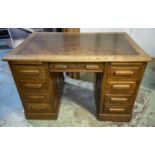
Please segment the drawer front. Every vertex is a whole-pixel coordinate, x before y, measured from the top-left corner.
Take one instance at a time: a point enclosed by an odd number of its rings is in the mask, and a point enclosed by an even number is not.
[[[114,114],[130,114],[131,112],[131,107],[129,106],[113,106],[105,105],[104,110],[105,113]]]
[[[52,72],[59,71],[57,72],[61,71],[59,72],[64,71],[76,71],[80,70],[79,71],[81,70],[84,71],[82,70],[87,71],[94,71],[98,72],[96,71],[100,72],[103,71],[103,64],[101,63],[50,63],[50,71]]]
[[[38,82],[34,81],[36,82],[31,82],[19,81],[20,86],[23,91],[26,92],[24,91],[31,92],[35,92],[33,91],[38,92],[45,92],[46,91],[47,93],[48,89],[47,83],[42,81]]]
[[[85,69],[89,71],[90,70],[102,70],[103,69],[103,65],[100,63],[99,64],[95,63],[91,63],[85,64],[86,63],[82,63],[80,64],[76,64],[76,68],[79,69]]]
[[[109,78],[113,80],[119,80],[117,79],[125,80],[134,79],[138,79],[139,77],[139,73],[140,75],[141,69],[143,67],[139,66],[130,66],[132,67],[127,66],[125,67],[121,66],[117,67],[113,66],[110,68],[110,74]]]
[[[17,66],[19,65],[13,65],[13,70],[15,74],[18,79],[27,79],[25,80],[29,79],[40,80],[44,80],[45,78],[45,74],[44,67],[42,66],[35,66],[27,65],[23,65]]]
[[[112,93],[131,93],[135,91],[136,87],[136,82],[108,82],[107,87],[107,92]]]
[[[133,96],[132,94],[108,94],[104,96],[105,104],[114,105],[131,105],[132,104]]]
[[[26,102],[29,101],[27,102],[32,102],[30,101],[35,102],[46,102],[44,101],[49,102],[50,98],[49,94],[47,93],[24,93],[23,97]]]
[[[43,103],[38,103],[40,104],[36,103],[26,103],[26,112],[31,113],[35,112],[38,113],[42,113],[46,112],[47,113],[51,112],[51,106],[49,104]]]

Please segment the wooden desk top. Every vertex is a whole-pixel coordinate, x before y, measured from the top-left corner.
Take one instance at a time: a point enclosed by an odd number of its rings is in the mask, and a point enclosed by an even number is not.
[[[138,46],[129,36],[127,33],[60,33],[36,32],[31,35],[21,44],[15,49],[8,54],[3,60],[12,61],[28,61],[63,62],[147,62],[151,60],[151,57],[145,53],[143,49]]]

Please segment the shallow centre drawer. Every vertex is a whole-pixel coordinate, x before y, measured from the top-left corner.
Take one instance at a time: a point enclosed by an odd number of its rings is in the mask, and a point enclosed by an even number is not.
[[[90,71],[97,72],[103,72],[103,69],[104,67],[102,63],[50,63],[50,70],[51,72],[55,72],[70,71],[74,72],[81,71],[86,71],[90,72],[88,71],[92,72]]]
[[[41,80],[45,79],[45,71],[43,66],[39,66],[25,65],[13,65],[13,69],[14,73],[16,76],[17,77],[20,79],[37,79],[35,80],[39,79]]]

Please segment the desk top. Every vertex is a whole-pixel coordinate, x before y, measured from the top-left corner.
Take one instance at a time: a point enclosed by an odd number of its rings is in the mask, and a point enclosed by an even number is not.
[[[4,59],[8,61],[28,61],[63,62],[147,62],[151,60],[151,57],[145,53],[143,49],[138,46],[129,36],[127,33],[70,33],[63,33],[57,32],[59,33],[43,32],[35,32],[28,37],[25,41],[16,48],[9,53]]]

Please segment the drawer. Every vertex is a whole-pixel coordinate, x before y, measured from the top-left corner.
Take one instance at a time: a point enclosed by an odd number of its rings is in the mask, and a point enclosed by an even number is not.
[[[39,66],[23,65],[13,65],[13,71],[17,78],[20,79],[27,79],[25,80],[30,79],[41,80],[45,79],[45,71],[43,66]]]
[[[19,83],[21,88],[25,93],[28,92],[35,92],[33,91],[37,92],[35,91],[39,92],[43,92],[48,91],[48,87],[46,82],[42,81],[38,82],[34,81],[35,82],[28,82],[19,80]]]
[[[133,93],[136,89],[136,82],[108,82],[107,87],[107,92],[112,93]]]
[[[101,63],[50,63],[50,71],[53,72],[57,72],[61,71],[59,72],[66,71],[70,71],[74,72],[79,71],[89,71],[87,72],[91,71],[98,72],[102,72],[103,70],[103,64]]]
[[[46,102],[44,101],[49,102],[50,98],[49,94],[47,93],[24,93],[23,97],[26,102],[28,101],[31,102],[29,101],[35,102],[39,102],[37,101],[42,102]]]
[[[51,108],[50,104],[42,103],[37,104],[39,103],[27,103],[26,106],[26,112],[31,113],[35,113],[33,112],[38,113],[46,113],[51,112]]]
[[[130,114],[131,112],[131,106],[113,106],[105,105],[104,109],[104,113],[113,114]]]
[[[104,101],[105,104],[116,105],[128,105],[126,104],[131,105],[133,100],[133,95],[131,94],[108,94],[104,96],[105,103]]]
[[[111,66],[110,69],[109,78],[113,80],[121,79],[122,80],[137,79],[138,79],[141,72],[142,67],[140,66],[129,66],[131,67],[127,66]]]
[[[90,70],[103,70],[103,64],[99,63],[86,63],[88,64],[84,63],[77,63],[76,66],[77,69],[85,69],[89,71]]]

